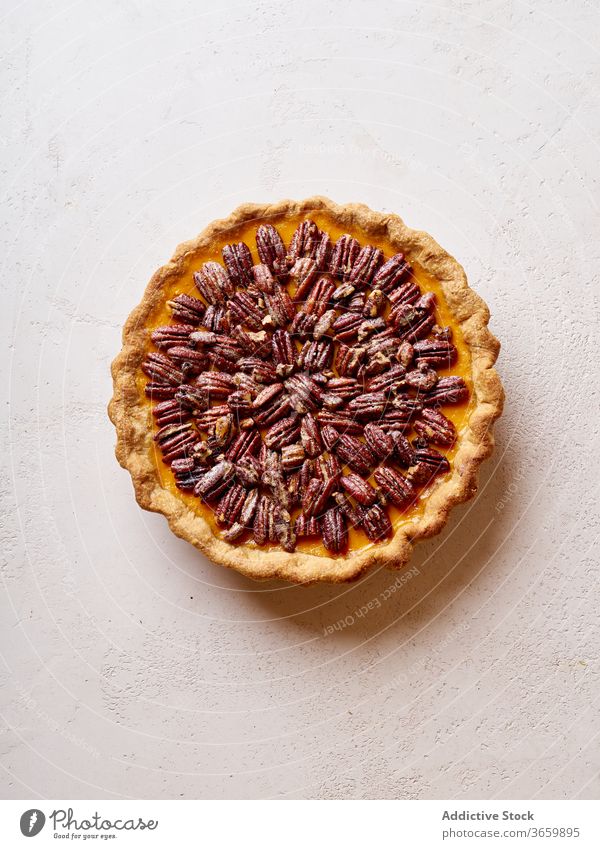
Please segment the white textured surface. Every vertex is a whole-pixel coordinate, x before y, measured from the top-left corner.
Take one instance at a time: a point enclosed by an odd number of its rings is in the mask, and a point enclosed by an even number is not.
[[[600,13],[596,2],[393,2],[217,4],[199,0],[62,2],[4,4],[2,28],[2,314],[8,431],[2,487],[2,577],[6,594],[2,617],[2,787],[6,796],[119,797],[596,797],[600,791],[597,520],[598,440],[598,170]],[[113,457],[114,433],[104,411],[111,389],[108,365],[120,346],[120,327],[153,271],[180,242],[241,202],[317,193],[399,212],[411,226],[427,229],[464,264],[472,283],[493,308],[492,329],[504,342],[500,366],[508,405],[476,502],[457,513],[443,537],[422,546],[414,560],[419,575],[383,600],[395,576],[381,572],[349,588],[257,586],[210,564],[169,532],[163,519],[137,509],[128,477]],[[354,615],[355,623],[326,636],[327,626]],[[373,599],[372,611],[360,618],[354,612]]]

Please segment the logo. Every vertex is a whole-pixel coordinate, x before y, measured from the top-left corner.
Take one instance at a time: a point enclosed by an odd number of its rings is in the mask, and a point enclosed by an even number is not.
[[[20,819],[20,828],[23,835],[27,837],[33,837],[40,833],[44,826],[46,818],[43,812],[38,809],[30,809],[23,813]]]

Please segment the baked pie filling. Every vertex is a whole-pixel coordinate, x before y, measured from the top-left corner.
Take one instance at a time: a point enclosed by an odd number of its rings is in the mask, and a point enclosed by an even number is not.
[[[487,328],[489,312],[483,300],[470,289],[462,267],[426,233],[409,229],[399,217],[356,204],[337,205],[322,196],[270,205],[242,205],[226,219],[213,222],[194,240],[180,244],[171,260],[154,274],[140,303],[125,324],[122,350],[113,363],[114,393],[108,411],[117,429],[117,460],[130,471],[140,506],[164,514],[172,530],[219,563],[258,579],[278,577],[297,582],[353,580],[375,564],[398,569],[409,560],[415,541],[440,533],[453,507],[475,495],[479,465],[493,450],[492,425],[503,409],[503,389],[494,368],[500,345]]]
[[[255,221],[194,260],[183,276],[171,285],[163,307],[153,317],[141,383],[153,417],[155,458],[164,485],[180,493],[194,510],[202,511],[219,537],[235,545],[272,546],[331,556],[387,540],[400,524],[412,521],[436,480],[450,473],[455,444],[468,417],[470,396],[469,353],[435,280],[385,243],[375,243],[360,232],[342,233],[324,214],[292,220]]]

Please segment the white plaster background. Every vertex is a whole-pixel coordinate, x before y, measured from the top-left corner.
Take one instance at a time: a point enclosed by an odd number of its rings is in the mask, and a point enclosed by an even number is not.
[[[2,43],[2,326],[6,430],[2,482],[2,792],[7,797],[322,797],[327,798],[596,797],[600,789],[597,518],[598,444],[598,300],[599,6],[582,0],[446,2],[236,3],[128,0],[3,4]],[[395,576],[380,572],[348,588],[256,585],[212,565],[169,532],[163,519],[137,509],[129,478],[113,457],[114,434],[104,409],[112,391],[108,365],[120,346],[120,328],[155,268],[169,257],[175,245],[242,202],[317,193],[399,212],[410,225],[428,230],[464,264],[474,287],[488,300],[503,351],[499,365],[508,396],[496,454],[484,469],[479,499],[457,512],[444,536],[421,546],[414,560],[420,574],[369,615],[326,637],[325,629],[385,592]]]

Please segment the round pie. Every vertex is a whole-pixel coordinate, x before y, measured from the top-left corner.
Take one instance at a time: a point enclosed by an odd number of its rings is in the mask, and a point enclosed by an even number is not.
[[[487,329],[489,310],[469,287],[462,267],[426,233],[409,229],[397,215],[377,213],[360,204],[337,205],[323,197],[266,205],[244,205],[178,247],[171,261],[154,273],[141,302],[124,325],[123,349],[113,363],[114,394],[108,410],[117,430],[117,459],[132,475],[138,504],[165,515],[172,530],[216,562],[258,579],[279,577],[293,582],[351,581],[375,565],[398,569],[408,561],[414,543],[441,531],[453,506],[474,496],[479,465],[493,450],[492,426],[502,409],[503,391],[494,367],[500,345]]]

